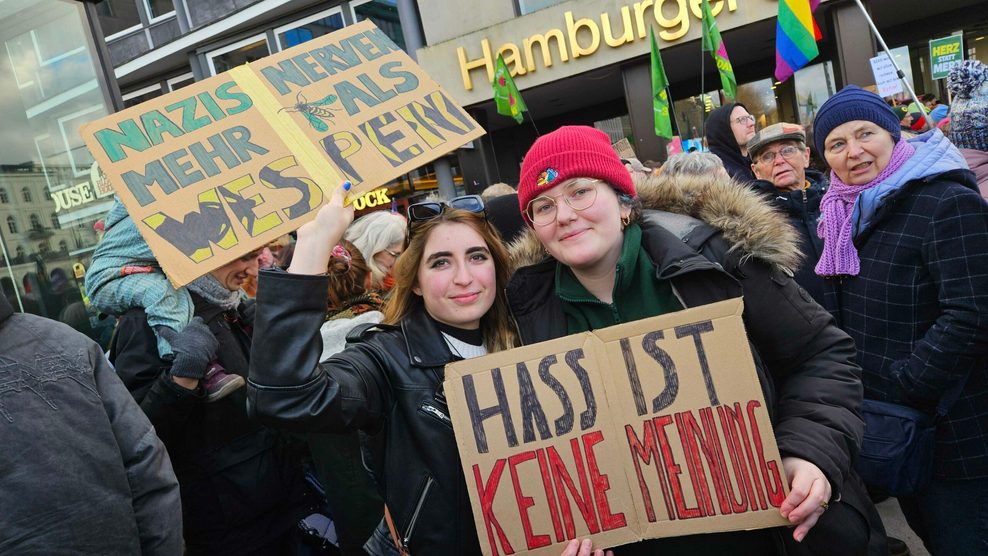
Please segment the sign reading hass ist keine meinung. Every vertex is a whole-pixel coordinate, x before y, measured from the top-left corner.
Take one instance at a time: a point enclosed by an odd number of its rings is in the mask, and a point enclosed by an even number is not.
[[[380,30],[367,20],[85,125],[82,136],[174,286],[181,286],[309,221],[345,179],[353,183],[347,202],[482,135],[483,131],[450,97]]]
[[[489,556],[524,554],[557,556],[570,539],[591,537],[597,547],[611,547],[643,539],[787,525],[778,510],[789,489],[741,318],[743,303],[735,299],[454,363],[446,368],[444,387],[483,552]]]

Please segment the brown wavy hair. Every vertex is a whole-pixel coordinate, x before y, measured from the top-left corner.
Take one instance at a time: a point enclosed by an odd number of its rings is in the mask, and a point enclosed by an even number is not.
[[[433,230],[442,224],[451,223],[465,224],[477,232],[484,240],[491,254],[495,267],[496,293],[493,305],[481,318],[480,327],[488,353],[516,347],[516,336],[510,324],[510,317],[505,290],[511,271],[508,254],[498,232],[483,215],[459,209],[446,208],[438,218],[415,224],[409,234],[408,245],[393,268],[392,273],[396,283],[384,308],[384,323],[396,324],[414,311],[425,310],[423,298],[412,291],[416,285],[417,275],[423,257],[425,244]]]
[[[327,269],[330,283],[328,290],[327,303],[327,309],[332,312],[342,310],[347,301],[365,293],[367,289],[367,278],[370,273],[370,269],[362,253],[349,241],[342,238],[338,244],[348,251],[350,255],[350,260],[334,255],[330,258]]]

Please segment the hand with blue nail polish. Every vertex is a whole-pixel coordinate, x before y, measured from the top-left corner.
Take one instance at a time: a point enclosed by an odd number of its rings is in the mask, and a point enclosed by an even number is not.
[[[290,273],[316,275],[326,273],[333,248],[342,238],[344,233],[354,218],[354,210],[352,205],[344,208],[343,204],[346,193],[353,186],[347,181],[335,190],[329,201],[320,208],[315,218],[298,228],[296,245],[291,265],[288,270]]]

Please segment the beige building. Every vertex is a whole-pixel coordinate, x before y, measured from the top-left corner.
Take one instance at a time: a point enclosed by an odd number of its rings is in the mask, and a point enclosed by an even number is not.
[[[522,156],[537,135],[567,124],[593,125],[609,133],[614,141],[628,137],[642,160],[664,160],[666,144],[653,133],[648,30],[655,30],[673,98],[676,131],[684,139],[702,136],[705,114],[727,100],[719,93],[720,80],[710,57],[700,47],[701,15],[698,0],[460,0],[452,10],[445,0],[418,0],[426,46],[417,53],[419,61],[490,133],[459,156],[466,183],[516,182]],[[865,20],[853,1],[824,0],[815,14],[824,38],[819,42],[820,56],[783,83],[774,81],[777,0],[709,0],[738,81],[738,98],[763,126],[784,120],[811,125],[817,106],[846,84],[875,85],[868,60],[878,52]],[[924,92],[944,93],[943,83],[930,80],[929,39],[962,33],[967,57],[988,60],[988,21],[984,17],[984,1],[865,0],[875,22],[918,94]],[[530,111],[522,125],[495,113],[491,83],[498,54],[503,57]]]

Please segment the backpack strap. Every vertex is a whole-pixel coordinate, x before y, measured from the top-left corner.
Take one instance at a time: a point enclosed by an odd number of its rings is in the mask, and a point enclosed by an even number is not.
[[[402,556],[411,556],[405,545],[401,541],[394,522],[388,507],[386,503],[384,506],[384,517],[391,535],[393,541],[398,552]]]

